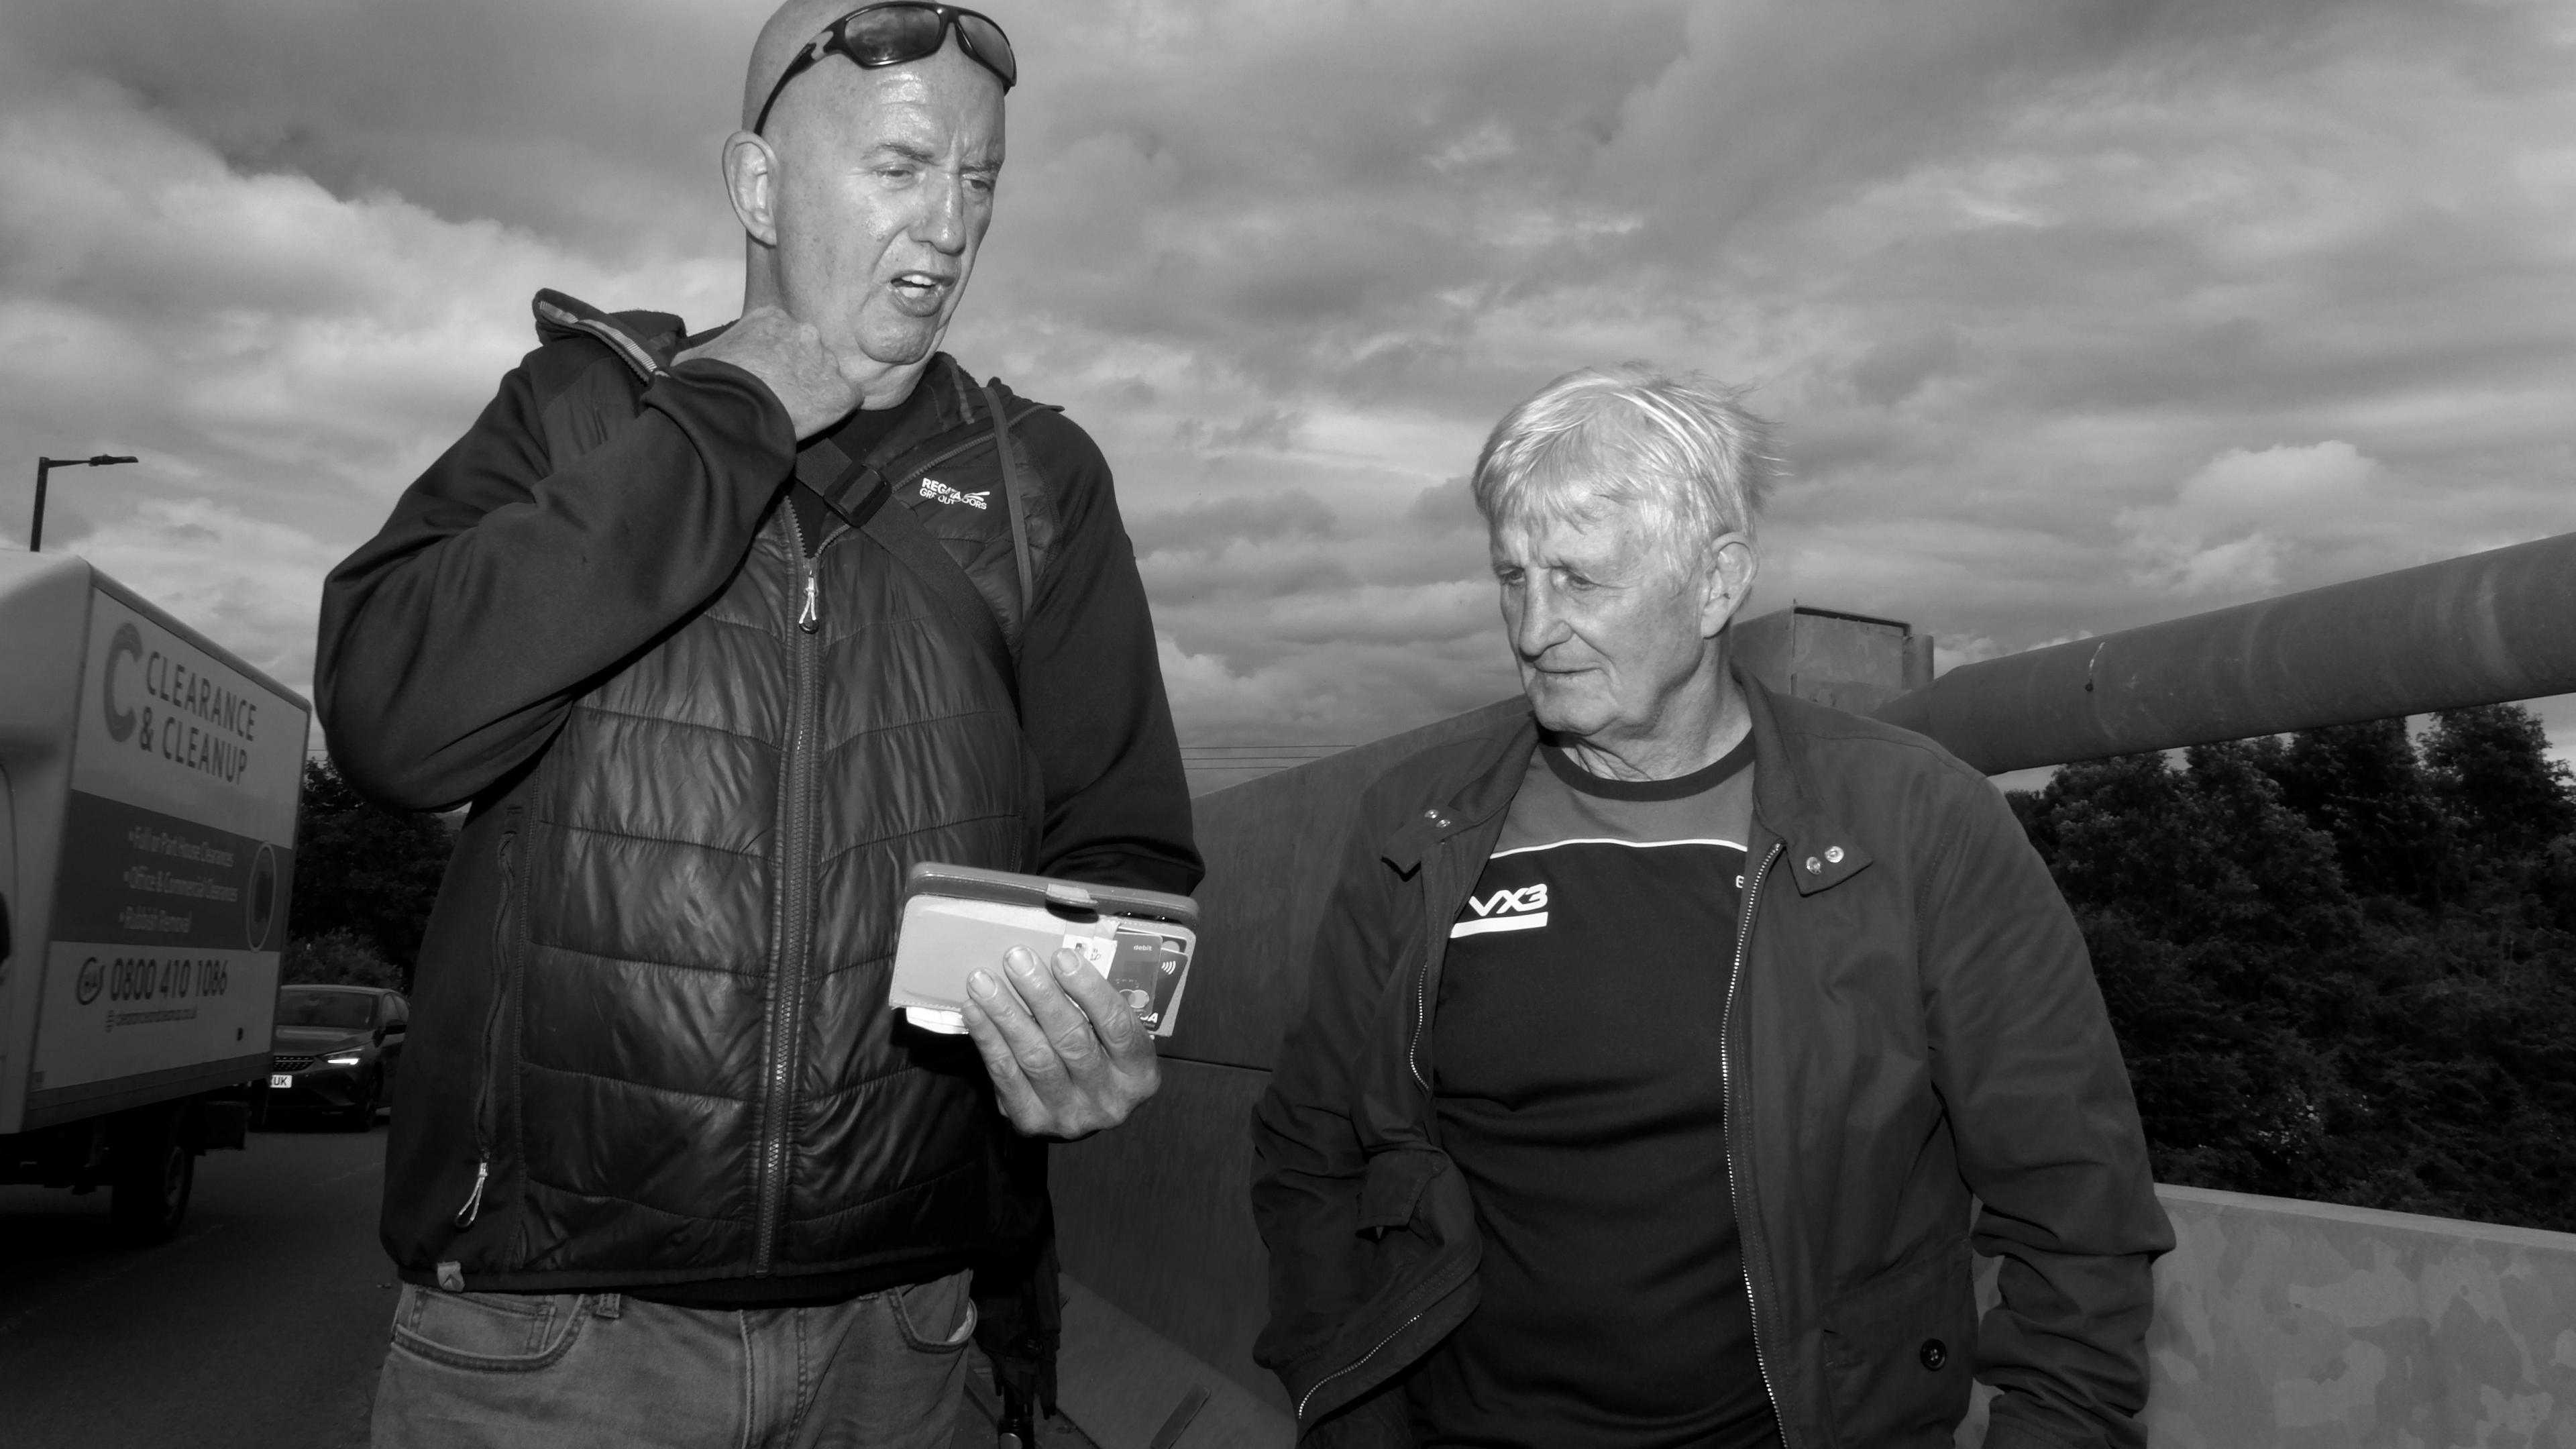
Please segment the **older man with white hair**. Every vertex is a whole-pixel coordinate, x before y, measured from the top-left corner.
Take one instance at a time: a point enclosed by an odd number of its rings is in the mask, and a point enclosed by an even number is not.
[[[1995,1387],[1989,1447],[2139,1444],[2152,1259],[2169,1247],[2127,1078],[2076,926],[1998,793],[1926,739],[1768,690],[1730,667],[1727,629],[1759,572],[1754,518],[1768,473],[1764,429],[1728,389],[1635,364],[1562,376],[1508,414],[1488,441],[1473,480],[1530,715],[1399,764],[1366,797],[1312,961],[1309,1005],[1255,1114],[1255,1211],[1271,1254],[1271,1318],[1257,1352],[1285,1381],[1309,1444],[1946,1447],[1980,1377]],[[1970,1249],[2001,1258],[2000,1304],[1978,1321]]]

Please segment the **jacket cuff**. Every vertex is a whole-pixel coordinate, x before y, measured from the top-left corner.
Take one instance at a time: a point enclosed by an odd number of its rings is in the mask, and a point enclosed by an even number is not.
[[[663,412],[688,435],[712,471],[734,472],[745,466],[772,485],[792,471],[798,447],[790,415],[771,389],[755,375],[732,363],[698,357],[657,373],[640,398],[641,405]]]

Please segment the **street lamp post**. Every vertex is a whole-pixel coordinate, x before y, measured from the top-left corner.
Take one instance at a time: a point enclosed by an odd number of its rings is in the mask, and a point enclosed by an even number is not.
[[[40,551],[48,475],[53,468],[75,466],[104,466],[139,462],[136,457],[101,454],[84,459],[56,459],[40,456],[29,545],[31,553]]]

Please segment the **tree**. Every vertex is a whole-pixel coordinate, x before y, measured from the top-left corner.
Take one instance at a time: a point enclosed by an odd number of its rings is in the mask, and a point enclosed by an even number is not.
[[[2576,1229],[2576,932],[2576,797],[2527,712],[2506,707],[2438,718],[2419,758],[2399,720],[2193,750],[2181,770],[2157,754],[2075,764],[2012,804],[2076,913],[2131,1074],[2158,1178],[2171,1182],[2564,1230]],[[2453,882],[2438,913],[2418,904],[2430,879]]]
[[[329,759],[307,760],[300,806],[289,943],[318,940],[336,933],[388,963],[407,981],[453,844],[453,832],[443,818],[428,814],[390,811],[366,801],[346,783]]]
[[[2488,858],[2536,858],[2552,840],[2576,829],[2576,792],[2566,765],[2549,760],[2547,735],[2536,717],[2517,704],[2503,704],[2436,713],[2424,752],[2436,796],[2463,833],[2469,850]]]
[[[350,985],[407,990],[403,972],[376,952],[373,946],[345,928],[336,928],[317,935],[292,938],[281,962],[281,983],[288,984]]]
[[[2195,749],[2179,772],[2159,753],[2068,765],[2026,807],[2031,836],[2054,872],[2092,948],[2095,968],[2127,1060],[2160,1180],[2285,1195],[2306,1194],[2323,1181],[2326,1123],[2335,1094],[2332,1069],[2300,1030],[2313,1005],[2312,982],[2287,966],[2349,948],[2359,919],[2336,869],[2332,842],[2288,808],[2251,747],[2230,745]]]
[[[2298,732],[2274,757],[2269,770],[2281,785],[2284,801],[2333,838],[2342,874],[2355,896],[2395,898],[2431,907],[2436,901],[2435,874],[2425,868],[2443,827],[2443,819],[2402,717]]]

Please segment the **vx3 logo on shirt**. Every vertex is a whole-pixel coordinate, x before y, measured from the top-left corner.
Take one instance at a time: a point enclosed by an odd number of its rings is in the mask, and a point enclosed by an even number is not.
[[[1475,914],[1473,918],[1456,922],[1450,934],[1452,939],[1500,931],[1538,929],[1548,925],[1548,885],[1543,882],[1516,890],[1504,887],[1482,898],[1471,895],[1467,903]]]
[[[986,509],[989,489],[970,494],[961,492],[934,479],[924,478],[920,483],[919,496],[927,500],[945,504],[961,503],[979,510]]]

